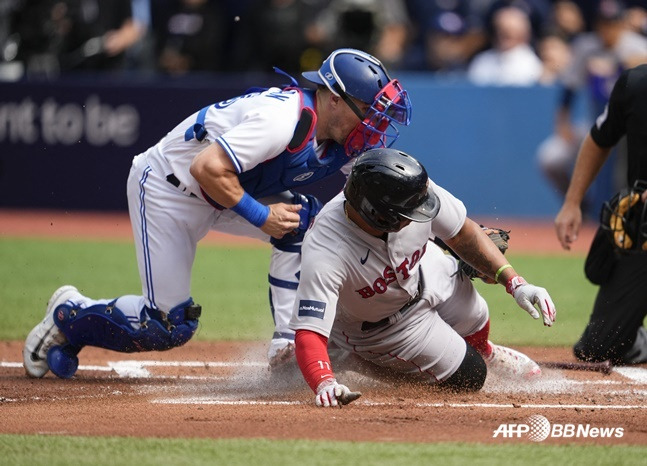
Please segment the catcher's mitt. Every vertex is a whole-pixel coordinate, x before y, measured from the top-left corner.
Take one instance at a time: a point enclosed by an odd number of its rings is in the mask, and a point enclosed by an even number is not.
[[[481,227],[488,236],[500,250],[504,255],[508,248],[509,235],[510,231],[497,228],[489,228],[481,225]],[[487,283],[493,283],[495,282],[465,262],[461,259],[459,262],[459,270],[472,281],[477,277]]]
[[[629,189],[625,189],[616,194],[613,198],[603,204],[600,216],[601,228],[606,231],[613,245],[620,251],[627,252],[647,251],[647,204],[641,200],[641,195],[647,188],[647,182],[639,180]]]

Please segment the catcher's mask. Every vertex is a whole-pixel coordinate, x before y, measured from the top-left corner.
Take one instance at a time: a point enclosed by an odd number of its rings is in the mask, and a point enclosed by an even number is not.
[[[325,86],[335,95],[342,98],[358,117],[360,121],[347,138],[344,145],[347,155],[354,156],[373,148],[390,147],[400,135],[394,124],[409,125],[411,115],[411,104],[407,92],[396,79],[390,79],[386,69],[378,59],[364,52],[355,49],[343,48],[334,51],[322,64],[319,70],[301,73],[305,78],[312,82]],[[350,98],[353,98],[370,105],[369,110],[364,114]]]
[[[601,226],[607,233],[611,241],[619,250],[629,252],[647,251],[647,203],[642,202],[641,195],[647,188],[647,181],[637,180],[632,187],[621,191],[608,201],[603,204],[600,216]]]
[[[394,232],[400,230],[402,220],[410,220],[416,222],[428,222],[435,218],[440,208],[440,201],[430,186],[426,170],[417,160],[405,153],[394,149],[382,148],[368,150],[355,160],[344,190],[347,201],[371,227],[383,232]]]

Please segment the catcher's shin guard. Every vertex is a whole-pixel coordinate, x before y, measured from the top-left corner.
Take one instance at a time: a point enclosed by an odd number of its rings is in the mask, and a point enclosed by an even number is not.
[[[54,320],[57,326],[66,337],[70,344],[63,347],[57,347],[59,352],[51,357],[52,361],[60,360],[60,367],[69,363],[64,359],[74,357],[83,346],[96,346],[120,352],[162,351],[185,344],[194,334],[197,328],[201,310],[200,306],[196,305],[191,299],[177,306],[166,314],[154,309],[146,308],[141,310],[140,328],[134,329],[122,311],[115,306],[116,299],[107,304],[98,304],[84,308],[66,303],[57,308],[54,315]],[[56,374],[54,368],[50,369]]]

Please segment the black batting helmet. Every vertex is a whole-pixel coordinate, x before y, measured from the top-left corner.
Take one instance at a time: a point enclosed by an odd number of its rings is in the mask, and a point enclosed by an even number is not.
[[[440,201],[429,185],[427,171],[418,161],[406,153],[394,149],[380,148],[368,150],[355,160],[344,191],[347,201],[370,226],[384,232],[398,231],[402,220],[407,219],[417,222],[427,222],[435,218],[440,207]]]

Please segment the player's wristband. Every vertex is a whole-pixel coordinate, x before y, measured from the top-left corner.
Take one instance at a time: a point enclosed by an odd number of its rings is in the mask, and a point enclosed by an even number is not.
[[[270,212],[270,208],[260,203],[253,198],[246,192],[244,192],[243,196],[237,204],[230,209],[232,210],[255,226],[260,228],[266,221]]]
[[[514,296],[514,293],[517,288],[523,285],[525,285],[528,283],[522,277],[518,275],[515,275],[509,279],[506,284],[506,291],[510,294]]]
[[[512,264],[505,264],[496,271],[494,279],[498,284],[498,280],[501,274],[505,269],[513,267],[510,265]]]

